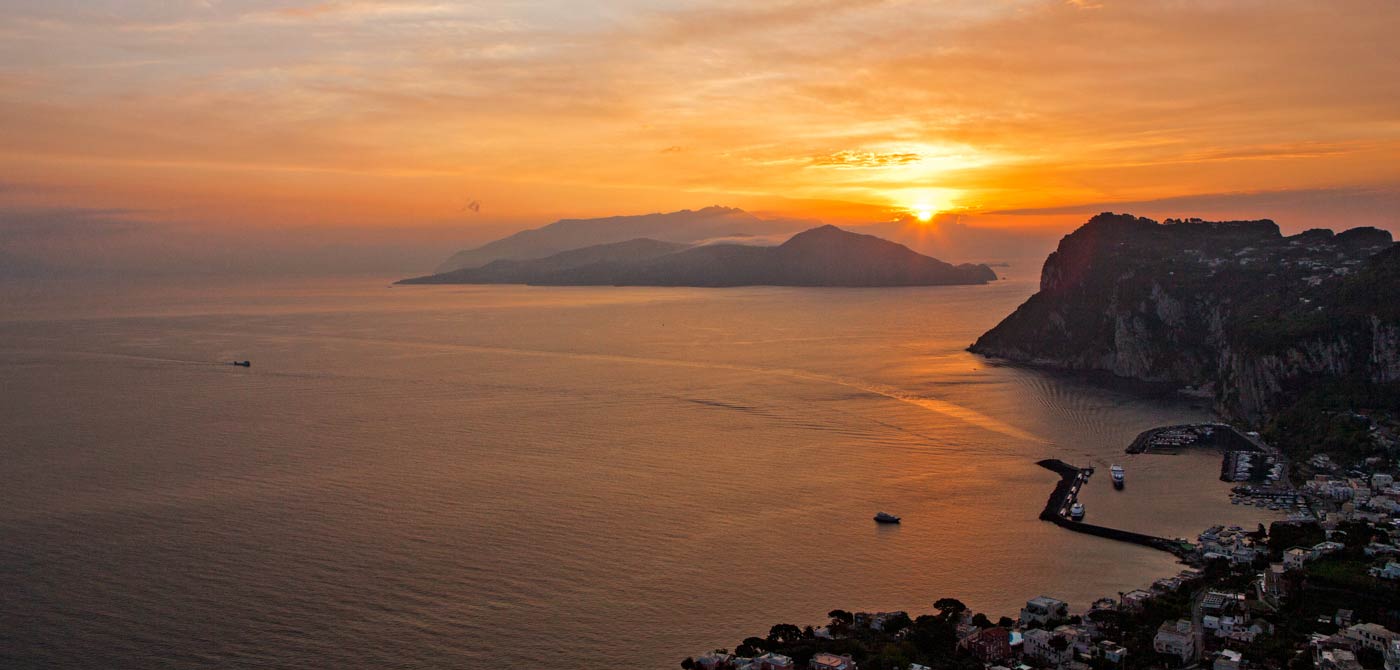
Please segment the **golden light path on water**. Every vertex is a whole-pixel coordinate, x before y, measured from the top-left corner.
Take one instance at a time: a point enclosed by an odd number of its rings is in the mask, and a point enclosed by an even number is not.
[[[954,596],[991,615],[1013,614],[1025,598],[1045,592],[1084,607],[1094,598],[1142,586],[1178,568],[1165,553],[1067,532],[1036,518],[1056,477],[1034,463],[1049,456],[1084,465],[1126,464],[1130,480],[1124,492],[1094,478],[1082,496],[1096,523],[1170,537],[1191,534],[1217,522],[1254,524],[1268,512],[1229,504],[1214,455],[1124,456],[1123,447],[1143,428],[1210,416],[1184,402],[1135,397],[1070,378],[987,363],[963,348],[1035,290],[1030,280],[985,286],[866,291],[763,288],[725,290],[491,287],[387,289],[378,281],[244,285],[124,287],[2,294],[14,309],[0,316],[0,371],[8,396],[0,414],[10,446],[0,454],[12,484],[0,491],[0,587],[23,641],[15,653],[46,667],[148,667],[152,658],[264,659],[279,665],[372,668],[390,665],[540,667],[567,653],[587,669],[611,667],[615,648],[633,649],[638,667],[672,667],[680,658],[759,634],[776,622],[816,623],[832,608],[923,612],[936,597]],[[877,509],[901,514],[905,525],[881,529],[869,519]]]

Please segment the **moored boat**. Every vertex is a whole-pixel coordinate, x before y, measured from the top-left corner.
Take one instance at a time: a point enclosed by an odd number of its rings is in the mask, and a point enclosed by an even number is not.
[[[1075,521],[1079,521],[1083,519],[1085,515],[1085,509],[1082,503],[1077,502],[1071,507],[1070,514],[1070,518]]]
[[[1120,465],[1114,464],[1111,468],[1111,474],[1114,487],[1121,490],[1124,486],[1125,478],[1125,473],[1124,468]]]
[[[878,523],[891,524],[897,524],[901,522],[901,517],[893,515],[880,511],[874,516],[874,520]]]

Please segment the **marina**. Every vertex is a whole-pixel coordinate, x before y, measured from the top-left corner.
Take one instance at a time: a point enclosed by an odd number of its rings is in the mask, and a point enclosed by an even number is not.
[[[1194,547],[1186,542],[1082,522],[1084,508],[1078,501],[1078,494],[1094,472],[1094,468],[1079,468],[1058,459],[1047,459],[1037,462],[1040,466],[1060,474],[1061,478],[1052,492],[1039,518],[1048,521],[1068,530],[1150,547],[1185,558],[1191,555]],[[1079,518],[1075,518],[1075,507],[1080,511]]]

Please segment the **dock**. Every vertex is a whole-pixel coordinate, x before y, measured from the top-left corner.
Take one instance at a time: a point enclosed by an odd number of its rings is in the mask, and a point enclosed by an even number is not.
[[[1070,518],[1069,510],[1076,503],[1079,492],[1094,472],[1094,468],[1080,468],[1056,459],[1048,459],[1037,462],[1040,466],[1058,473],[1061,477],[1051,494],[1040,516],[1041,520],[1048,521],[1068,530],[1149,547],[1170,553],[1184,559],[1191,555],[1193,549],[1189,544],[1176,540],[1076,521]]]
[[[1126,450],[1127,454],[1160,453],[1176,453],[1186,448],[1195,447],[1215,448],[1228,452],[1262,452],[1267,450],[1257,438],[1243,433],[1233,426],[1221,423],[1198,423],[1158,427],[1145,431],[1138,435]]]

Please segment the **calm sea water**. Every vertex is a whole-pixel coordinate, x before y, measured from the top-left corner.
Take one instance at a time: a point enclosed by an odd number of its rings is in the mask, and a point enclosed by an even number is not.
[[[1099,476],[1083,496],[1093,521],[1170,536],[1190,535],[1215,522],[1255,523],[1267,512],[1229,505],[1214,454],[1124,457],[1121,450],[1138,431],[1165,422],[1209,418],[1184,402],[1152,400],[1034,371],[993,366],[962,349],[1034,291],[1034,284],[884,290],[400,287],[359,279],[274,285],[175,287],[0,285],[0,666],[76,668],[247,667],[324,668],[673,668],[681,658],[764,632],[774,622],[818,623],[831,608],[927,611],[937,597],[955,596],[995,617],[1044,592],[1081,606],[1179,569],[1166,554],[1067,532],[1035,519],[1057,477],[1033,463],[1051,455],[1082,465],[1126,464],[1129,487],[1117,493]],[[870,521],[877,509],[901,514],[905,524],[885,528]],[[251,370],[216,364],[247,357]]]

